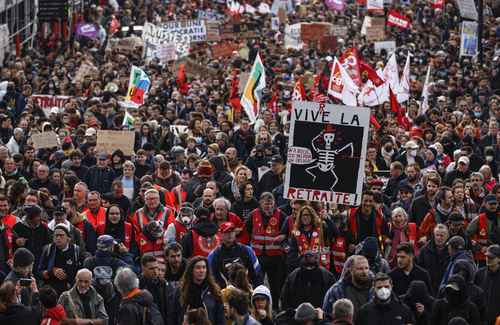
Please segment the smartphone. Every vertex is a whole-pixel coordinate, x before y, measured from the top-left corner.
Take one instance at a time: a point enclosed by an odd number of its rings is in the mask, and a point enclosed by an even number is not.
[[[32,279],[26,278],[21,278],[19,281],[21,286],[24,287],[30,287],[32,282]]]

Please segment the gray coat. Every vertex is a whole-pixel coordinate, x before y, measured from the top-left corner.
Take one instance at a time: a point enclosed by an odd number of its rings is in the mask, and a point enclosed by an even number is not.
[[[62,293],[59,299],[58,303],[62,305],[64,308],[68,318],[84,318],[84,309],[83,304],[77,291],[76,286],[69,290]],[[104,300],[97,292],[93,287],[90,287],[90,306],[92,315],[92,319],[100,319],[105,320],[106,324],[107,324],[109,318],[104,305]]]

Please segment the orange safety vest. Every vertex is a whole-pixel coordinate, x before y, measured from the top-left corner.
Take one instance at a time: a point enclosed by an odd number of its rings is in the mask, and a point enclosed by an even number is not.
[[[130,249],[132,240],[132,225],[128,222],[124,222],[124,239],[123,244],[128,248],[126,249]],[[104,235],[106,224],[102,224],[97,227],[96,231],[98,235],[99,236]]]
[[[183,191],[177,192],[175,188],[170,191],[165,192],[165,204],[170,207],[171,207],[177,211],[179,210],[181,204],[187,201],[187,192]]]
[[[84,210],[83,214],[92,226],[93,226],[95,230],[99,225],[104,224],[105,224],[106,220],[106,209],[102,207],[100,207],[97,214],[95,216],[88,208]]]
[[[283,254],[283,250],[281,246],[275,242],[275,241],[280,234],[280,230],[279,228],[281,213],[279,209],[276,209],[265,227],[260,209],[255,209],[251,214],[253,228],[251,238],[251,245],[254,251],[257,256],[265,255],[270,256],[279,256]]]
[[[417,242],[417,227],[416,223],[408,223],[407,226],[407,233],[408,239],[409,241],[413,241],[414,255],[417,256],[419,252]]]
[[[346,245],[346,241],[345,237],[341,236],[337,237],[331,244],[331,251],[333,256],[334,262],[334,267],[337,274],[341,274],[346,260],[347,249]]]
[[[313,251],[319,254],[320,258],[320,265],[330,271],[330,248],[327,246],[321,245],[320,231],[320,227],[317,227],[313,232],[311,237],[309,240],[305,234],[305,233],[298,230],[293,231],[293,235],[295,238],[297,243],[299,256],[303,256],[307,251]]]
[[[216,234],[210,237],[201,236],[198,232],[193,230],[192,233],[192,243],[193,245],[192,256],[199,256],[208,257],[209,253],[219,246],[220,240],[219,236]]]
[[[488,244],[488,228],[487,217],[485,213],[481,213],[478,217],[478,229],[477,233],[472,236],[472,239],[478,242],[480,246],[480,247],[489,245]],[[476,261],[484,261],[486,260],[486,256],[482,253],[480,249],[474,253],[474,257]]]

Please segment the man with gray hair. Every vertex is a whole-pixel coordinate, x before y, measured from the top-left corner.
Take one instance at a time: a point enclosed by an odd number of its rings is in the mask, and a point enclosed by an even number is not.
[[[139,280],[136,274],[129,268],[123,268],[118,271],[114,281],[115,287],[122,297],[122,300],[117,317],[116,324],[119,325],[169,325],[169,320],[163,320],[156,304],[154,304],[152,295],[146,290],[139,290]]]
[[[349,299],[343,298],[338,300],[333,304],[332,311],[333,320],[332,325],[353,325],[354,307],[352,303]]]
[[[58,303],[63,306],[68,318],[74,318],[90,320],[92,324],[106,325],[109,319],[102,296],[98,294],[95,288],[91,285],[92,281],[92,273],[89,269],[83,268],[78,271],[75,278],[75,284],[71,289],[62,293],[59,299]]]

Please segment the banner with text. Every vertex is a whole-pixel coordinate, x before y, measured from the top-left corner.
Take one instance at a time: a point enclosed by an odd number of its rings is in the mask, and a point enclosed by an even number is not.
[[[293,101],[292,106],[290,131],[285,180],[284,198],[289,199],[295,199],[334,203],[355,206],[360,205],[362,192],[370,116],[370,110],[366,108],[309,102]]]
[[[473,57],[477,55],[478,47],[478,23],[470,21],[462,21],[461,32],[460,56],[471,56]]]

